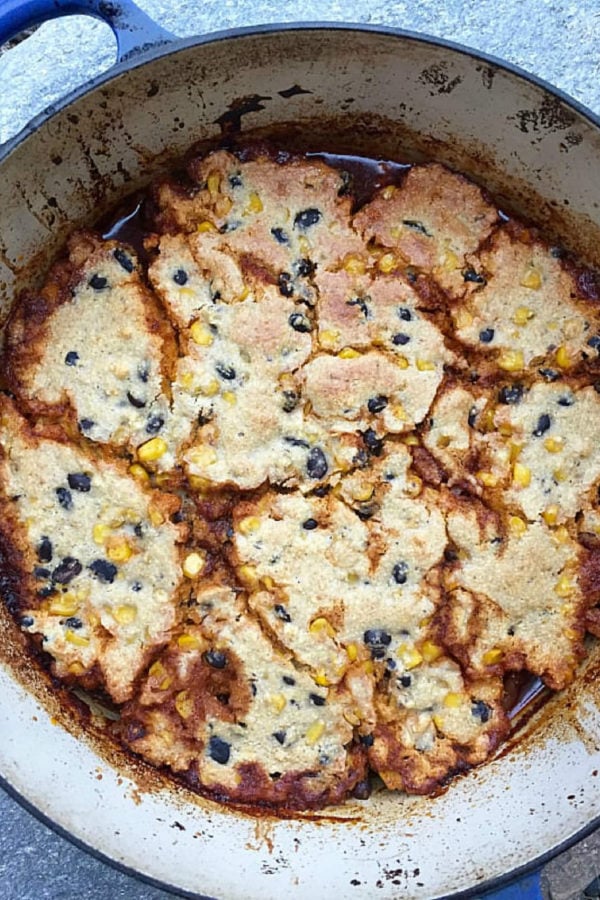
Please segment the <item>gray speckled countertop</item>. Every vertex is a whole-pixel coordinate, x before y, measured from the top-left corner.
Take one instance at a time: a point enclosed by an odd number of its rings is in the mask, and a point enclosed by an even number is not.
[[[244,25],[297,21],[349,21],[400,27],[452,40],[511,61],[555,85],[600,114],[600,0],[383,0],[303,0],[303,4],[278,0],[138,0],[138,5],[164,27],[181,37]],[[172,895],[128,877],[82,851],[48,829],[0,790],[0,897],[4,900],[111,900],[158,900]],[[107,25],[88,18],[72,17],[44,24],[32,36],[0,56],[0,81],[3,90],[0,105],[0,143],[14,135],[32,116],[92,76],[109,68],[115,57],[115,41]],[[596,834],[549,864],[544,871],[545,894],[557,900],[581,897],[581,890],[600,872],[600,838]]]

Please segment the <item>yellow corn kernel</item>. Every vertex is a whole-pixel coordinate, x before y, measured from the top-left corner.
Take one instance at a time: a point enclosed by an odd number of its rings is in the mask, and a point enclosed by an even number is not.
[[[313,634],[318,634],[325,632],[329,637],[333,638],[335,635],[335,631],[329,621],[324,617],[318,617],[311,622],[309,626],[309,632]]]
[[[155,678],[160,678],[165,677],[166,671],[160,660],[156,660],[150,668],[148,673],[150,677]]]
[[[511,442],[509,446],[509,459],[511,463],[515,463],[517,460],[523,448],[523,444]]]
[[[438,714],[432,715],[432,721],[438,731],[444,733],[444,720],[442,716]]]
[[[445,696],[443,700],[443,705],[448,708],[458,708],[462,705],[463,699],[463,695],[459,693],[455,692],[448,692]]]
[[[527,530],[527,524],[521,517],[517,516],[511,516],[509,519],[509,528],[512,534],[517,537],[523,535]]]
[[[428,640],[425,640],[421,646],[420,651],[425,661],[430,663],[433,662],[443,654],[443,648]]]
[[[237,397],[235,393],[231,391],[226,391],[221,395],[224,402],[231,406],[235,406],[237,402]]]
[[[145,482],[149,481],[149,475],[145,468],[136,462],[129,467],[129,473],[137,480],[141,482]]]
[[[360,580],[360,576],[355,572],[350,572],[347,576],[347,581],[351,584],[356,584]]]
[[[383,199],[388,200],[392,198],[398,189],[393,185],[387,185],[383,190],[381,195]]]
[[[456,328],[460,330],[469,327],[473,322],[473,318],[472,314],[465,309],[459,309],[454,316],[454,320]]]
[[[523,352],[519,350],[507,350],[502,352],[498,360],[499,367],[507,371],[521,371],[524,366],[524,359]]]
[[[240,520],[237,526],[237,530],[243,534],[246,535],[256,531],[260,527],[261,521],[259,517],[255,516],[247,516]]]
[[[130,604],[126,604],[117,607],[112,613],[113,617],[119,624],[124,625],[132,624],[137,617],[137,606]]]
[[[422,479],[416,475],[412,475],[407,479],[406,488],[406,492],[408,496],[412,497],[416,497],[421,492],[423,485]]]
[[[380,257],[377,264],[378,268],[382,273],[387,274],[391,273],[395,269],[397,265],[397,260],[393,253],[386,253]]]
[[[158,686],[160,690],[166,690],[171,686],[172,682],[172,678],[168,675]]]
[[[477,478],[484,486],[493,488],[497,486],[498,482],[498,477],[491,472],[485,471],[479,471],[477,474]]]
[[[281,713],[287,704],[286,697],[281,693],[270,695],[269,699],[269,703],[271,706],[277,713]]]
[[[575,591],[576,587],[568,575],[562,574],[554,587],[554,591],[560,598],[566,598],[572,595]]]
[[[188,578],[194,578],[200,574],[204,567],[206,559],[205,554],[197,551],[195,551],[187,555],[183,563],[182,570],[184,575]]]
[[[190,335],[193,342],[200,346],[210,346],[213,342],[214,339],[211,333],[200,320],[195,320],[190,327]]]
[[[189,718],[193,712],[193,701],[186,690],[183,690],[176,695],[175,702],[175,707],[180,716],[184,719]]]
[[[90,639],[83,635],[81,635],[71,629],[67,629],[65,633],[65,640],[71,644],[75,646],[82,647],[87,647],[90,643]]]
[[[518,462],[516,462],[513,467],[513,484],[525,488],[531,483],[531,470],[526,466]]]
[[[317,743],[317,742],[323,734],[325,730],[325,724],[321,721],[316,721],[309,727],[306,733],[306,740],[308,744],[312,746]]]
[[[565,525],[561,525],[555,530],[553,534],[554,538],[560,543],[568,543],[570,540],[570,535],[568,530]]]
[[[255,566],[246,564],[239,567],[238,572],[243,581],[253,587],[257,586],[259,582],[257,571]]]
[[[366,659],[362,664],[362,668],[365,673],[369,675],[374,673],[374,662],[370,659]]]
[[[123,563],[129,560],[133,553],[132,548],[125,538],[121,540],[117,540],[110,544],[109,545],[106,552],[107,556],[112,562],[119,563]]]
[[[408,416],[405,409],[401,403],[395,403],[389,407],[389,411],[392,416],[399,421],[408,421]],[[407,439],[404,443],[408,443]],[[415,442],[418,443],[418,440]]]
[[[159,508],[152,504],[149,509],[149,518],[151,523],[154,527],[158,527],[165,522],[165,516]]]
[[[76,676],[80,676],[84,674],[86,670],[84,666],[80,662],[76,661],[68,665],[68,670],[70,674],[72,674]]]
[[[554,526],[557,522],[559,511],[558,505],[552,504],[546,508],[542,514],[543,519],[548,526]]]
[[[403,444],[410,446],[419,446],[419,439],[417,435],[413,434],[409,434],[403,438]]]
[[[215,232],[218,230],[212,222],[208,220],[204,220],[197,225],[197,231],[200,233],[211,232]]]
[[[140,446],[137,451],[138,457],[142,462],[146,462],[155,461],[161,458],[167,451],[168,447],[166,442],[161,437],[155,437]]]
[[[568,478],[566,471],[562,468],[558,468],[553,471],[553,479],[558,483],[563,482]]]
[[[513,318],[513,322],[519,326],[523,326],[534,317],[534,312],[530,308],[523,306],[519,306],[515,311]]]
[[[366,268],[364,261],[358,257],[353,255],[348,255],[345,259],[343,266],[344,270],[350,274],[360,275],[365,274]]]
[[[418,622],[419,628],[427,628],[430,623],[432,619],[432,616],[425,616]]]
[[[506,422],[501,422],[498,427],[499,433],[504,437],[510,437],[513,432],[511,424]],[[520,452],[521,447],[519,447]]]
[[[448,271],[453,271],[459,268],[460,264],[459,260],[457,256],[454,252],[450,250],[446,250],[443,257],[442,262],[443,267]]]
[[[521,286],[531,289],[538,289],[541,287],[542,281],[540,272],[532,266],[530,266],[520,282]]]
[[[409,362],[406,357],[402,355],[398,355],[395,359],[396,365],[401,369],[407,369],[409,366]]]
[[[53,615],[66,616],[71,616],[75,614],[79,608],[79,603],[76,597],[70,593],[66,593],[54,598],[50,601],[48,609],[49,613]]]
[[[419,371],[433,371],[436,367],[434,362],[426,360],[420,359],[416,359],[416,366]]]
[[[555,438],[549,437],[544,440],[544,446],[547,451],[551,453],[556,453],[561,452],[564,448],[564,441],[560,438]]]
[[[275,587],[275,583],[272,577],[268,576],[264,576],[261,580],[264,587],[268,590],[272,591]]]
[[[407,646],[406,644],[401,644],[398,648],[398,654],[406,670],[412,669],[421,664],[423,660],[423,656],[416,648]]]
[[[202,468],[207,467],[213,464],[217,461],[217,454],[213,447],[203,445],[199,445],[192,448],[187,454],[187,461],[192,465]]]
[[[359,712],[356,708],[355,710],[348,710],[343,713],[344,718],[348,723],[354,727],[359,726],[361,722],[361,718]]]
[[[319,333],[319,343],[323,349],[333,349],[337,343],[340,336],[338,331],[332,330],[324,330]]]
[[[263,204],[258,194],[253,191],[249,196],[248,204],[246,208],[246,212],[249,213],[257,214],[263,211]]]
[[[186,297],[191,298],[195,296],[194,290],[188,287],[182,287],[178,289],[178,293],[180,297]]]
[[[570,640],[577,640],[581,639],[582,635],[574,629],[570,628],[566,628],[564,631],[564,635]]]
[[[556,352],[555,356],[556,364],[561,368],[569,368],[571,364],[571,360],[566,346],[561,345]]]
[[[213,379],[206,384],[198,388],[198,393],[204,396],[210,397],[214,396],[219,393],[220,387],[220,383],[215,379]]]
[[[195,635],[184,633],[177,637],[177,643],[180,648],[186,650],[196,650],[200,649],[202,645],[200,640]]]
[[[498,663],[504,657],[504,652],[499,648],[493,648],[483,654],[482,660],[484,665],[494,665]]]
[[[220,176],[217,172],[213,172],[208,175],[207,180],[207,187],[211,195],[218,194],[220,187]]]
[[[366,502],[373,496],[374,490],[373,486],[367,483],[363,483],[353,487],[351,491],[353,499],[358,502]]]
[[[200,492],[204,492],[210,490],[213,485],[210,481],[197,475],[189,474],[188,477],[188,482],[191,488],[196,491]]]
[[[359,358],[362,354],[353,348],[350,347],[346,347],[339,351],[337,355],[339,358],[346,359]]]
[[[345,648],[348,659],[352,662],[356,661],[358,654],[358,646],[354,643],[349,643]]]
[[[107,537],[109,537],[112,533],[112,529],[108,525],[97,523],[93,528],[92,533],[93,539],[95,543],[101,546],[103,545]]]
[[[316,674],[313,679],[316,684],[320,686],[329,686],[330,684],[329,679],[323,670],[319,670]]]

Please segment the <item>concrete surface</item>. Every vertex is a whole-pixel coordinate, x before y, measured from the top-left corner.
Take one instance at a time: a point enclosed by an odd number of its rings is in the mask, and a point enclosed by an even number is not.
[[[235,26],[288,21],[349,21],[396,26],[446,38],[506,59],[550,81],[600,115],[600,0],[397,0],[305,0],[301,3],[267,0],[138,0],[138,5],[164,27],[179,35],[186,36]],[[0,899],[5,900],[158,900],[172,895],[141,883],[95,859],[52,832],[0,791]],[[0,55],[0,141],[5,141],[19,130],[31,117],[93,75],[106,70],[115,59],[115,41],[107,26],[88,18],[72,17],[42,25],[25,41]],[[600,873],[600,836],[598,832],[546,865],[542,880],[545,895],[553,900],[575,900]]]

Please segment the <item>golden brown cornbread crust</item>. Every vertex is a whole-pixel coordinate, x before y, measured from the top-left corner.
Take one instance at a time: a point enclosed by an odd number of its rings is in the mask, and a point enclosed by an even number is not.
[[[583,656],[585,631],[600,634],[600,450],[600,320],[594,303],[583,294],[575,268],[533,231],[503,218],[478,186],[436,164],[413,166],[356,210],[351,179],[322,160],[252,148],[238,154],[223,150],[190,161],[186,181],[166,180],[152,187],[144,252],[86,231],[74,235],[40,291],[21,299],[9,323],[2,372],[7,394],[0,403],[0,586],[7,605],[58,678],[109,697],[120,715],[108,728],[125,747],[217,799],[275,807],[314,808],[369,794],[369,772],[377,772],[388,788],[424,794],[438,790],[451,776],[488,759],[510,731],[502,680],[508,672],[531,672],[555,690],[570,683]]]

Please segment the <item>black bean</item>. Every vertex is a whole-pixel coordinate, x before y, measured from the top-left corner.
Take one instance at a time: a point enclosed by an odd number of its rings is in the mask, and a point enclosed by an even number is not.
[[[73,616],[66,619],[64,624],[68,627],[75,630],[81,629],[83,627],[83,623],[81,619],[77,617]]]
[[[314,518],[310,518],[305,520],[302,524],[303,529],[308,530],[315,530],[318,526],[318,522]]]
[[[217,693],[216,698],[222,705],[227,706],[229,703],[230,698],[230,694],[228,693]]]
[[[173,275],[173,280],[176,284],[180,286],[184,286],[188,280],[188,276],[184,269],[179,268]]]
[[[558,371],[548,368],[542,368],[538,370],[540,375],[548,382],[553,382],[560,379],[561,375]]]
[[[313,447],[309,452],[306,465],[306,470],[309,477],[313,479],[319,479],[324,477],[328,470],[328,464],[324,452],[318,447]]]
[[[82,432],[89,431],[95,424],[93,420],[86,418],[84,418],[79,421],[79,427]]]
[[[383,395],[378,395],[370,399],[369,398],[367,405],[369,412],[376,414],[380,412],[387,406],[388,402],[388,398]]]
[[[94,576],[101,582],[107,584],[113,583],[117,573],[117,567],[112,563],[104,559],[96,559],[88,567]]]
[[[34,625],[34,618],[30,616],[24,616],[20,619],[19,623],[22,628],[28,628]]]
[[[407,674],[403,674],[405,675],[400,676],[400,682],[403,688],[408,688],[411,686],[412,682],[412,676]]]
[[[285,607],[281,604],[275,604],[274,609],[275,615],[281,620],[288,623],[292,621],[290,614],[287,611]]]
[[[407,344],[410,340],[410,336],[404,333],[397,333],[392,336],[392,343],[397,346],[402,346]]]
[[[432,237],[432,234],[428,232],[425,226],[421,222],[414,220],[403,220],[403,224],[412,229],[425,236]]]
[[[600,353],[600,335],[595,335],[588,339],[587,344],[595,350]]]
[[[537,424],[532,433],[534,436],[538,437],[544,434],[551,426],[551,417],[547,414],[542,414],[539,418]]]
[[[203,654],[203,658],[207,664],[216,669],[222,669],[226,667],[227,663],[227,657],[224,652],[217,650],[210,649]]]
[[[484,724],[488,722],[491,716],[491,708],[484,702],[480,700],[475,700],[472,704],[471,710],[473,717],[480,719],[481,723]]]
[[[321,498],[327,495],[331,490],[331,485],[321,485],[315,488],[312,493],[316,496]]]
[[[301,258],[294,263],[295,274],[299,277],[307,277],[313,274],[316,269],[316,264],[307,258]]]
[[[143,383],[147,383],[149,378],[150,370],[150,365],[147,361],[138,366],[137,373],[139,378]]]
[[[392,573],[394,580],[397,584],[402,585],[406,583],[409,569],[408,564],[404,561],[402,561],[393,566]]]
[[[53,549],[51,541],[47,536],[43,535],[36,550],[38,560],[41,562],[51,562],[53,554]]]
[[[91,477],[84,473],[72,473],[67,476],[67,480],[70,488],[80,492],[89,492],[91,488]]]
[[[297,406],[299,402],[300,397],[295,391],[289,390],[283,390],[283,397],[282,410],[287,413],[292,412]]]
[[[310,447],[309,443],[305,439],[296,438],[292,436],[284,436],[283,441],[295,447],[300,447],[304,449],[309,449]]]
[[[304,230],[316,224],[321,219],[321,212],[316,208],[308,208],[296,214],[294,221],[294,227]]]
[[[575,403],[575,399],[573,395],[568,394],[560,397],[557,402],[562,407],[570,407]]]
[[[197,421],[200,426],[203,426],[209,423],[212,419],[214,414],[213,410],[209,410],[201,409],[197,416]]]
[[[371,792],[371,784],[368,778],[360,781],[353,787],[352,794],[353,798],[360,800],[365,800],[369,799]]]
[[[367,747],[371,747],[374,742],[374,737],[371,733],[366,735],[360,735],[360,743]]]
[[[147,421],[145,431],[150,434],[155,434],[159,432],[162,428],[164,424],[164,418],[158,415],[152,415]]]
[[[471,407],[468,416],[468,423],[469,427],[473,428],[475,426],[477,414],[477,407]]]
[[[499,392],[498,397],[499,402],[508,405],[514,405],[519,403],[522,399],[524,390],[521,384],[505,385]]]
[[[363,640],[366,645],[371,646],[389,646],[392,640],[391,635],[382,629],[367,629],[363,635]]]
[[[220,764],[225,764],[229,761],[231,749],[230,744],[216,736],[211,736],[209,744],[209,755],[214,761]]]
[[[284,675],[282,678],[283,681],[286,685],[291,686],[295,685],[296,681],[293,677]]]
[[[66,488],[60,487],[55,490],[59,504],[62,508],[66,510],[70,510],[73,506],[72,496],[70,491]]]
[[[138,581],[136,581],[131,585],[131,590],[136,593],[141,591],[142,589],[142,583]]]
[[[57,589],[52,585],[47,586],[42,588],[36,593],[39,598],[46,598],[55,594]],[[6,603],[6,598],[4,598],[4,599]]]
[[[408,308],[404,307],[399,307],[397,311],[399,318],[403,321],[411,321],[413,317],[411,312]]]
[[[113,256],[123,269],[129,273],[133,272],[134,268],[134,262],[126,252],[121,248],[116,248],[113,252]]]
[[[291,327],[298,332],[303,333],[307,333],[312,331],[312,323],[308,317],[301,313],[295,312],[290,315],[288,321]]]
[[[380,456],[383,450],[383,441],[378,437],[373,429],[367,429],[362,435],[363,440],[370,454],[377,457]]]
[[[220,377],[227,381],[236,379],[236,374],[235,369],[231,366],[221,362],[220,362],[215,365],[215,370]]]
[[[286,737],[286,732],[282,730],[274,733],[272,735],[278,742],[282,747],[285,743]]]
[[[132,406],[139,409],[145,407],[146,401],[140,399],[136,397],[130,392],[128,391],[126,395],[129,402]]]
[[[346,301],[346,305],[353,306],[357,306],[360,310],[366,319],[370,318],[370,310],[367,301],[371,299],[370,297],[366,298],[361,297],[357,297]]]
[[[285,272],[281,272],[278,278],[278,287],[281,294],[286,297],[291,297],[294,293],[294,288],[292,282],[292,274]]]
[[[94,274],[88,282],[89,286],[96,290],[102,290],[106,288],[108,283],[106,278],[98,275],[99,274]]]
[[[482,330],[479,334],[479,338],[480,342],[484,343],[488,343],[492,342],[496,331],[492,328],[487,328]]]
[[[35,579],[46,579],[50,577],[51,571],[47,568],[39,566],[35,566],[33,572]]]
[[[464,281],[479,284],[485,285],[487,283],[485,277],[477,272],[472,268],[468,268],[462,272]]]
[[[378,511],[380,507],[377,503],[363,503],[358,507],[353,510],[362,521],[366,521],[373,517],[374,514]]]
[[[289,244],[289,238],[285,231],[281,228],[271,228],[271,234],[279,244]]]
[[[78,362],[80,358],[78,353],[75,351],[69,351],[66,355],[64,361],[67,366],[75,366]]]
[[[444,558],[446,562],[456,562],[459,558],[459,554],[456,549],[451,547],[447,547],[444,551]]]
[[[316,706],[324,706],[326,702],[326,698],[318,694],[314,693],[310,693],[309,696],[310,701]]]
[[[82,565],[78,559],[71,557],[65,557],[62,561],[52,572],[52,580],[56,583],[63,584],[67,584],[82,571]]]
[[[233,173],[228,176],[228,180],[229,184],[232,188],[239,187],[242,185],[243,181],[240,173]]]

